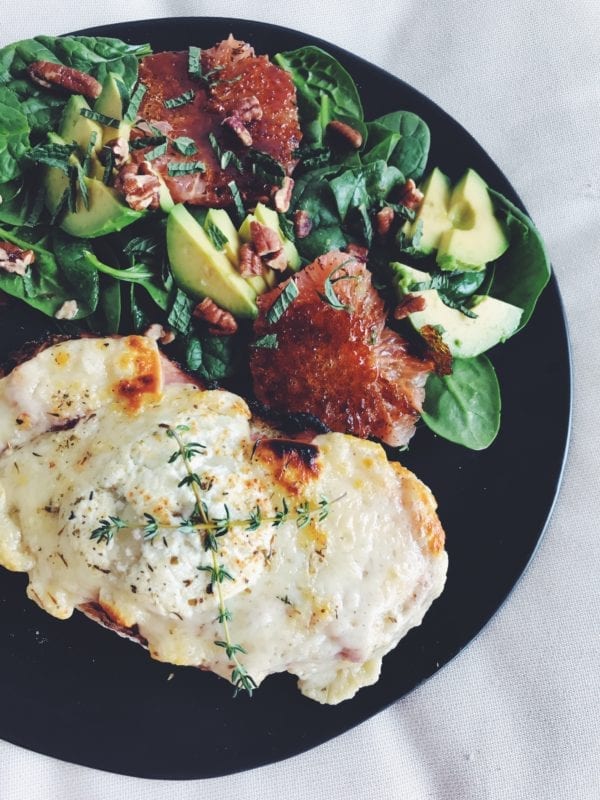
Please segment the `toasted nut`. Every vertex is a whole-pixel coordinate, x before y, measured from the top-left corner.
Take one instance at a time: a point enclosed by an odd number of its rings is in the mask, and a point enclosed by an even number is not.
[[[416,210],[422,203],[424,195],[417,187],[413,179],[408,179],[404,185],[400,198],[401,204],[412,210]]]
[[[363,246],[353,243],[349,243],[344,249],[347,253],[355,258],[360,261],[366,263],[368,259],[369,254],[369,250],[367,247]]]
[[[124,165],[129,160],[129,144],[127,140],[121,137],[108,141],[104,147],[111,151],[113,155],[113,164],[118,168]]]
[[[390,207],[386,206],[379,211],[376,215],[375,221],[376,225],[376,230],[380,237],[384,237],[389,233],[395,214],[394,210]]]
[[[297,210],[294,214],[294,231],[296,238],[304,238],[309,235],[312,229],[312,221],[307,211],[303,210]]]
[[[263,262],[272,269],[278,272],[284,272],[288,265],[288,261],[285,253],[282,249],[278,252],[270,255],[263,258]]]
[[[251,244],[245,244],[240,247],[239,256],[240,260],[239,265],[239,271],[242,277],[249,277],[264,274],[265,268],[260,258],[256,253]]]
[[[361,147],[363,142],[363,138],[361,133],[346,123],[339,120],[331,120],[327,127],[327,131],[334,134],[337,138],[342,140],[346,144],[350,145],[352,148],[357,149]]]
[[[252,137],[250,133],[239,116],[232,115],[225,118],[221,124],[231,130],[238,138],[243,145],[247,147],[251,146],[253,142]]]
[[[271,254],[278,253],[282,248],[282,243],[278,234],[270,228],[256,221],[250,222],[250,232],[254,250],[257,255],[261,257]]]
[[[262,108],[257,98],[253,95],[241,99],[232,114],[246,123],[256,120],[262,119],[263,115]]]
[[[396,307],[393,314],[394,319],[402,319],[415,312],[424,310],[426,303],[425,297],[411,294],[407,294]]]
[[[127,204],[134,210],[155,209],[159,207],[160,182],[158,178],[152,171],[151,167],[145,161],[138,164],[128,164],[121,168],[114,183],[114,188],[122,194]]]
[[[170,330],[165,330],[162,325],[158,323],[155,323],[150,325],[144,333],[146,337],[154,340],[164,345],[172,343],[176,337],[174,332]]]
[[[202,300],[195,308],[193,312],[193,316],[209,324],[208,332],[219,335],[230,335],[236,332],[238,328],[237,322],[231,313],[222,309],[211,299],[207,297]]]
[[[101,84],[92,76],[73,68],[47,61],[36,61],[29,65],[27,71],[31,79],[36,83],[46,88],[54,88],[61,89],[73,94],[83,94],[86,98],[94,100],[98,98],[102,90]]]
[[[21,276],[25,275],[27,271],[27,267],[35,261],[35,254],[33,250],[25,250],[10,242],[4,241],[0,241],[0,268],[6,272],[16,274]]]
[[[54,318],[61,320],[72,320],[77,315],[78,311],[78,303],[74,300],[66,300],[61,306],[55,313]]]
[[[281,187],[277,189],[274,193],[273,199],[275,208],[279,213],[286,213],[289,209],[291,201],[293,188],[294,188],[294,180],[287,176],[282,179]]]

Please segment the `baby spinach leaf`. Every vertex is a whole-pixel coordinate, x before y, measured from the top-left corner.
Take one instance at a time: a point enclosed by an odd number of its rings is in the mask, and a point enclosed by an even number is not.
[[[426,425],[438,435],[450,441],[474,450],[486,449],[494,440],[499,430],[501,405],[499,384],[493,365],[484,354],[473,358],[454,358],[452,374],[441,377],[435,374],[429,376],[426,386],[426,396],[423,408],[422,417]]]
[[[489,294],[523,309],[521,320],[517,331],[522,329],[530,319],[540,295],[550,279],[551,269],[548,255],[542,238],[530,219],[519,209],[505,197],[493,189],[489,189],[496,214],[506,227],[510,241],[510,247],[497,262]]]
[[[334,119],[346,122],[366,136],[366,129],[360,97],[354,81],[347,71],[334,57],[315,46],[306,46],[295,50],[277,54],[273,59],[276,63],[290,73],[296,87],[306,141],[321,147],[328,122]]]
[[[21,173],[21,159],[29,147],[29,139],[30,127],[26,116],[22,113],[18,96],[8,87],[0,86],[0,183],[8,182],[18,177]]]
[[[403,174],[406,179],[411,178],[417,181],[422,175],[426,166],[430,144],[430,134],[428,126],[418,115],[408,111],[396,111],[381,117],[367,124],[368,133],[367,148],[363,157],[365,161],[369,162],[387,153],[386,161],[390,166],[394,166]]]
[[[122,308],[122,300],[121,283],[117,280],[104,275],[102,282],[102,288],[98,311],[101,311],[101,321],[100,326],[105,333],[117,333],[121,324]]]
[[[44,191],[43,187],[36,186],[34,181],[28,180],[17,179],[0,185],[0,196],[3,200],[0,204],[0,222],[10,225],[32,227],[37,225],[44,210]]]
[[[34,139],[39,139],[47,130],[56,129],[64,107],[64,97],[52,90],[33,83],[27,76],[27,67],[36,60],[43,60],[66,65],[91,75],[102,83],[109,71],[121,77],[129,95],[136,83],[138,71],[138,58],[151,52],[149,45],[132,45],[118,39],[103,37],[73,36],[67,37],[39,36],[32,39],[24,40],[8,45],[0,50],[0,82],[16,93],[21,104],[21,110],[27,117]]]
[[[99,297],[99,277],[98,273],[85,257],[85,249],[89,243],[73,238],[58,230],[52,234],[51,244],[55,258],[66,280],[73,291],[72,297],[77,301],[79,309],[79,317],[87,316],[96,310]]]
[[[77,296],[78,282],[73,269],[65,271],[51,252],[39,243],[32,243],[16,236],[8,230],[0,229],[0,238],[13,243],[25,249],[32,249],[35,254],[35,260],[24,276],[4,272],[0,270],[0,289],[30,305],[48,316],[53,317],[65,301],[76,299],[79,307],[77,318],[82,318],[90,314],[90,308],[83,296]]]

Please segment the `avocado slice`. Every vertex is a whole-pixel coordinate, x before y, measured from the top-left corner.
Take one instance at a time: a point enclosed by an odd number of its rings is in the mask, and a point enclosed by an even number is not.
[[[477,316],[473,318],[467,316],[457,309],[450,308],[442,300],[436,289],[410,290],[412,285],[429,282],[430,274],[399,263],[393,263],[394,282],[400,299],[409,293],[421,297],[425,300],[425,309],[409,314],[410,322],[417,331],[426,326],[439,326],[442,338],[449,348],[453,356],[463,358],[477,356],[499,343],[504,341],[517,332],[523,309],[486,295],[473,295],[473,311]]]
[[[101,181],[84,176],[83,179],[87,188],[88,198],[87,208],[80,195],[78,196],[75,211],[67,211],[63,216],[60,223],[61,228],[71,235],[82,238],[93,238],[118,231],[138,220],[145,213],[133,209],[121,202],[116,192]],[[69,186],[70,178],[63,170],[53,167],[47,169],[44,177],[46,207],[53,216],[57,211]],[[64,140],[55,133],[48,133],[48,139],[52,144],[65,144]],[[75,168],[81,165],[73,153],[70,157],[70,165]]]
[[[442,235],[452,227],[452,222],[449,216],[451,193],[450,179],[436,167],[432,171],[421,187],[424,197],[415,217],[414,221],[406,223],[403,228],[403,233],[410,237],[416,250],[424,254],[429,254],[438,247]],[[421,230],[421,236],[416,235]]]
[[[281,229],[277,212],[270,208],[259,202],[256,206],[254,213],[257,221],[275,231],[278,235],[282,243],[284,253],[285,253],[288,265],[291,270],[296,271],[301,267],[301,260],[295,244],[284,235]]]
[[[204,223],[205,227],[212,225],[219,230],[226,240],[224,244],[224,252],[234,267],[238,267],[239,259],[240,237],[227,211],[223,209],[217,209],[211,208],[208,212]]]
[[[508,237],[495,215],[487,184],[474,170],[469,169],[452,191],[448,214],[453,226],[440,237],[436,261],[442,270],[482,270],[485,264],[498,258],[505,252],[509,245]]]
[[[257,294],[246,281],[241,277],[225,254],[214,247],[203,228],[187,210],[183,204],[176,204],[168,215],[166,235],[168,256],[175,281],[181,289],[197,299],[209,297],[220,307],[239,317],[255,318],[258,312],[255,300]]]
[[[125,110],[124,105],[127,101],[128,93],[124,84],[118,75],[109,72],[103,83],[101,92],[94,104],[94,111],[120,122],[116,127],[103,125],[103,145],[116,138],[122,138],[129,141],[132,123],[124,120]]]
[[[72,95],[67,102],[61,120],[59,131],[60,136],[66,143],[75,142],[78,146],[78,153],[81,160],[86,155],[89,144],[95,134],[95,143],[91,150],[92,157],[96,156],[102,147],[103,139],[103,131],[101,126],[93,120],[81,115],[82,109],[90,110],[89,105],[84,97],[80,95]]]

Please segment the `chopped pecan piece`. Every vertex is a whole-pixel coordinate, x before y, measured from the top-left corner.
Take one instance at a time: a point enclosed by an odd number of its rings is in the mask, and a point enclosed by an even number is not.
[[[406,207],[412,210],[416,210],[421,205],[424,195],[416,186],[414,179],[408,179],[404,185],[400,198],[400,202]]]
[[[294,180],[287,176],[282,179],[281,187],[275,190],[273,197],[275,209],[281,213],[286,213],[289,209],[291,201],[294,184]]]
[[[387,206],[379,211],[376,215],[375,220],[377,233],[382,237],[385,237],[389,232],[394,219],[395,213],[391,207]]]
[[[164,345],[168,345],[174,341],[176,337],[174,332],[170,330],[165,330],[162,325],[158,323],[155,323],[150,325],[144,333],[145,336],[158,342]]]
[[[361,147],[363,142],[363,137],[361,133],[346,123],[339,120],[331,120],[327,126],[327,131],[333,134],[337,139],[342,141],[356,150]]]
[[[36,83],[46,88],[53,88],[62,89],[73,94],[81,94],[87,98],[94,100],[98,98],[102,90],[101,84],[90,75],[73,68],[47,61],[36,61],[29,65],[27,71],[30,78]]]
[[[396,307],[393,314],[394,318],[398,320],[406,317],[410,314],[415,312],[424,310],[426,303],[425,298],[419,295],[407,294]]]
[[[127,140],[121,137],[108,141],[104,147],[111,151],[113,156],[113,163],[115,167],[120,168],[129,160],[129,144]]]
[[[208,329],[210,333],[220,335],[230,335],[236,332],[238,327],[236,320],[231,313],[221,308],[211,299],[206,297],[196,306],[193,312],[194,317],[208,323],[209,325]]]
[[[160,181],[146,161],[138,164],[129,164],[121,168],[114,183],[114,188],[122,194],[127,204],[134,210],[155,209],[159,207]]]
[[[275,271],[282,272],[288,267],[288,261],[285,253],[282,249],[275,253],[264,257],[263,260],[266,265]]]
[[[253,141],[250,133],[239,116],[231,115],[232,116],[225,117],[221,124],[231,130],[237,137],[244,146],[249,147],[252,145]]]
[[[21,276],[25,275],[28,266],[35,262],[35,254],[33,250],[25,250],[18,246],[8,241],[0,241],[0,268],[6,272],[16,274]]]
[[[234,110],[233,115],[239,118],[243,122],[248,123],[254,120],[260,120],[263,116],[263,112],[259,102],[256,96],[252,95],[241,99]]]
[[[54,317],[59,320],[72,320],[77,315],[78,311],[78,304],[74,299],[65,301],[55,313]]]
[[[359,261],[366,263],[368,259],[369,254],[369,250],[367,247],[363,246],[353,243],[348,243],[344,249],[347,253],[355,258]]]
[[[294,214],[294,232],[297,239],[308,237],[312,229],[312,221],[307,211],[303,210],[297,210]]]
[[[277,233],[270,228],[256,221],[251,221],[250,226],[251,237],[255,253],[261,257],[271,254],[278,253],[282,248],[282,243]]]
[[[239,271],[242,277],[248,277],[265,274],[265,266],[260,258],[253,249],[252,245],[247,243],[242,245],[239,252]]]

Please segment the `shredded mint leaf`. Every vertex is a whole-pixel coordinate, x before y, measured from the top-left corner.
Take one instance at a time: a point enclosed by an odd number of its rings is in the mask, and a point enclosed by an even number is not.
[[[204,172],[206,167],[203,161],[195,161],[193,162],[170,162],[168,165],[168,172],[169,176],[173,176]]]
[[[189,156],[194,155],[197,151],[197,147],[195,142],[192,138],[186,137],[179,137],[173,140],[173,145],[182,155]]]
[[[263,336],[258,338],[251,346],[255,348],[272,349],[277,349],[279,345],[278,340],[277,333],[267,334]]]
[[[184,92],[178,96],[165,100],[164,103],[165,108],[170,109],[176,108],[187,104],[193,101],[195,94],[195,90],[191,89]]]
[[[161,134],[161,135],[142,136],[130,139],[129,144],[130,149],[142,149],[149,146],[153,146],[161,144],[167,141],[167,137]]]
[[[159,144],[147,153],[146,153],[144,157],[146,161],[151,161],[162,156],[166,154],[168,145],[168,143],[165,138],[165,141]]]
[[[227,184],[231,192],[237,218],[237,224],[240,226],[245,216],[245,210],[241,195],[239,189],[235,181],[231,181]]]
[[[109,127],[118,128],[121,120],[103,114],[88,108],[80,108],[80,115],[97,122],[102,125]]]
[[[40,144],[28,151],[26,155],[27,159],[37,164],[41,164],[48,167],[56,168],[68,175],[70,167],[70,157],[76,149],[77,144],[51,144]]]
[[[190,336],[187,341],[185,357],[187,368],[195,372],[201,367],[203,359],[202,345],[200,340],[195,336]]]
[[[137,119],[138,112],[147,90],[147,88],[141,81],[137,86],[131,98],[125,114],[124,119],[129,122],[133,122]]]
[[[169,325],[180,333],[184,334],[188,332],[191,324],[193,310],[195,305],[194,301],[178,288],[177,290],[172,305],[167,318]]]
[[[209,222],[204,228],[207,235],[216,250],[222,251],[228,240],[227,236],[214,224]]]
[[[201,53],[201,48],[194,46],[190,46],[188,50],[188,73],[192,78],[202,79]]]
[[[266,315],[266,320],[268,324],[274,324],[280,319],[291,304],[299,295],[298,287],[293,279],[289,279],[288,283],[270,308]]]

